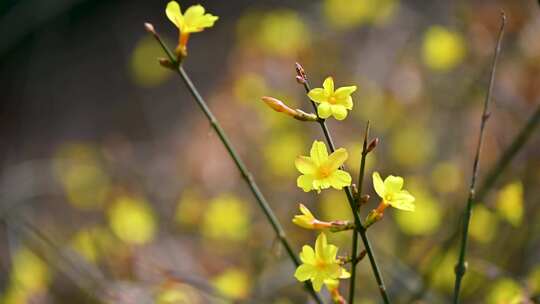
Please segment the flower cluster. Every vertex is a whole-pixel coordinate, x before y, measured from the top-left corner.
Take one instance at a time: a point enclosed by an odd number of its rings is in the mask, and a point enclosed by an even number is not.
[[[316,239],[314,248],[308,245],[304,245],[300,254],[302,264],[298,266],[294,275],[300,281],[310,281],[315,291],[319,292],[325,284],[335,303],[346,303],[339,291],[339,280],[351,277],[351,275],[344,267],[347,263],[351,263],[351,272],[354,276],[354,268],[367,251],[356,256],[356,248],[353,249],[353,257],[338,257],[338,247],[328,243],[326,232],[337,232],[351,230],[355,233],[365,233],[365,229],[382,219],[385,209],[389,206],[406,211],[415,211],[414,197],[403,188],[404,181],[401,177],[390,175],[384,181],[378,172],[374,172],[372,176],[374,190],[381,199],[379,205],[369,213],[364,223],[360,221],[357,208],[368,203],[369,196],[357,192],[351,176],[343,166],[349,155],[345,148],[335,148],[324,121],[332,117],[340,121],[345,119],[353,106],[352,95],[358,88],[354,85],[335,88],[333,77],[327,77],[321,87],[310,89],[305,72],[301,66],[297,64],[297,81],[304,86],[308,97],[316,109],[315,113],[306,112],[300,109],[292,109],[283,101],[267,96],[260,98],[272,109],[300,121],[319,123],[323,129],[329,148],[324,142],[314,140],[308,156],[298,156],[293,164],[301,175],[297,178],[296,185],[305,192],[315,191],[319,193],[323,190],[330,189],[345,190],[354,215],[354,221],[344,220],[325,221],[317,219],[303,203],[299,206],[301,214],[293,216],[293,223],[303,228],[313,230],[322,230]],[[165,10],[168,19],[179,29],[179,37],[176,49],[177,60],[174,65],[178,65],[187,54],[187,44],[190,34],[202,31],[214,25],[218,17],[205,12],[205,8],[198,4],[187,8],[183,14],[178,2],[170,1]],[[362,169],[367,154],[373,151],[378,142],[377,137],[368,144],[366,131],[362,156]],[[161,64],[170,68],[174,64],[166,60]],[[152,26],[147,23],[147,29],[157,37]],[[275,221],[270,215],[268,220]]]

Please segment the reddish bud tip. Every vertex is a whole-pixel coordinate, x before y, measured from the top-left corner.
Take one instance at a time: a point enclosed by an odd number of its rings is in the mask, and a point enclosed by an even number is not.
[[[151,33],[152,35],[156,35],[156,32],[154,27],[151,23],[145,22],[147,23],[144,23],[145,28],[147,32]]]
[[[368,153],[374,150],[377,146],[379,142],[379,138],[374,138],[369,144],[367,148],[366,153]]]
[[[304,78],[300,76],[296,76],[296,79],[297,83],[302,84],[300,85],[304,85],[305,84],[305,80]]]
[[[303,81],[305,81],[306,76],[304,68],[297,62],[295,64],[296,71],[298,76],[299,76],[305,80]]]

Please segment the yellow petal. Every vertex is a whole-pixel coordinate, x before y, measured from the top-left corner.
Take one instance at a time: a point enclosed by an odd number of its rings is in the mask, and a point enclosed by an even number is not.
[[[386,196],[385,186],[383,181],[379,173],[378,172],[374,172],[372,175],[373,185],[376,192],[379,196],[379,197],[384,198],[385,194]]]
[[[333,171],[337,169],[347,160],[348,156],[348,152],[344,148],[340,148],[335,151],[329,155],[327,162],[323,165],[325,165],[332,171]]]
[[[347,109],[344,107],[346,106],[335,104],[337,105],[331,105],[331,108],[332,114],[336,120],[342,120],[346,118],[347,114]]]
[[[331,116],[332,115],[332,111],[330,103],[324,102],[320,104],[319,104],[317,108],[318,116],[321,118],[325,119]]]
[[[346,279],[351,277],[351,275],[346,269],[342,268],[341,269],[341,273],[339,277],[341,279]]]
[[[179,28],[181,27],[181,21],[183,18],[179,4],[175,1],[171,1],[167,4],[166,9],[166,14],[169,20],[173,23]]]
[[[302,251],[299,256],[301,261],[306,264],[315,264],[316,260],[315,259],[315,252],[312,247],[308,246],[309,245],[305,245],[302,247]]]
[[[319,166],[328,160],[328,154],[326,146],[323,142],[319,141],[314,141],[311,148],[310,153],[311,160],[313,161],[316,166]]]
[[[401,189],[403,186],[403,178],[398,176],[389,175],[385,180],[384,183],[385,190],[387,194],[394,193],[398,193]]]
[[[324,80],[323,84],[324,92],[327,97],[332,95],[334,92],[334,82],[332,77],[328,77]]]
[[[307,94],[310,99],[317,103],[319,103],[326,102],[328,98],[324,94],[324,90],[321,88],[314,88]]]
[[[326,236],[324,233],[320,233],[316,240],[315,247],[315,258],[319,258],[324,259],[324,253],[327,246],[328,245]]]
[[[352,110],[353,106],[352,97],[350,96],[346,96],[348,97],[342,98],[337,99],[337,104],[344,106],[347,110]]]
[[[306,229],[314,229],[313,220],[304,215],[295,215],[292,221],[295,225],[299,226]]]
[[[311,278],[313,273],[316,271],[315,267],[311,265],[303,264],[304,265],[300,265],[296,270],[294,275],[297,280],[300,281],[305,281]]]
[[[320,278],[321,277],[317,277],[313,279],[312,280],[312,284],[315,291],[320,292],[321,289],[324,283],[324,279]]]
[[[346,186],[350,185],[352,181],[352,179],[349,173],[345,171],[341,170],[338,170],[333,173],[329,179],[332,187],[339,190]]]
[[[189,7],[186,11],[184,15],[185,20],[186,24],[191,26],[191,25],[195,24],[198,20],[200,18],[204,15],[205,11],[204,7],[203,6],[198,4],[199,5],[194,5]]]
[[[313,184],[313,188],[318,190],[319,194],[321,189],[327,189],[331,187],[331,181],[327,178],[323,179],[314,179]]]
[[[403,190],[394,195],[392,201],[389,202],[392,207],[402,210],[407,211],[414,211],[415,207],[414,203],[415,199],[410,193],[404,190]]]
[[[313,176],[311,175],[302,175],[297,178],[297,186],[301,188],[305,192],[309,192],[309,191],[314,189],[314,183]]]
[[[350,96],[353,92],[355,92],[357,88],[357,86],[347,86],[345,87],[341,87],[336,90],[334,94],[337,99],[343,99]]]
[[[306,215],[312,218],[314,218],[314,217],[310,211],[305,205],[301,204],[299,204],[299,208],[302,214]]]
[[[295,163],[296,168],[303,174],[313,174],[316,170],[316,168],[314,162],[308,157],[304,156],[300,156],[296,158]]]

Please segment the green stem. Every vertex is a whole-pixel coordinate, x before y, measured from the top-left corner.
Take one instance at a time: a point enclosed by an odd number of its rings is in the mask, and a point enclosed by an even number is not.
[[[465,262],[468,239],[468,233],[470,220],[472,213],[472,209],[473,201],[475,201],[475,187],[480,161],[480,155],[482,147],[484,132],[486,123],[489,117],[488,111],[492,93],[496,70],[496,66],[501,46],[504,29],[506,22],[506,17],[503,12],[501,15],[502,20],[497,42],[496,45],[492,65],[490,79],[482,113],[479,134],[473,166],[470,188],[466,206],[463,217],[463,224],[458,262],[455,268],[455,281],[453,299],[453,303],[458,304],[459,302],[459,296],[462,280],[466,270],[466,260]]]
[[[159,35],[154,31],[149,32],[154,36],[169,58],[170,61],[175,64],[177,68],[175,70],[180,76],[198,105],[203,112],[233,160],[242,177],[249,187],[259,206],[270,223],[277,237],[286,251],[288,255],[296,267],[301,264],[287,239],[286,233],[254,180],[252,175],[249,171],[236,151],[233,147],[226,134],[217,120],[185,71],[173,54],[164,43]],[[309,281],[305,281],[304,286],[309,293],[317,303],[323,303],[322,299],[314,290]]]
[[[360,163],[360,167],[357,188],[358,186],[357,197],[355,197],[356,202],[355,207],[354,214],[358,214],[359,210],[359,199],[362,194],[364,175],[365,177],[365,164],[368,151],[367,152],[369,133],[370,125],[369,120],[366,124],[366,128],[365,130]],[[356,266],[358,262],[355,257],[352,263],[351,274],[351,278],[349,292],[349,303],[354,303],[356,272]],[[352,256],[354,257],[358,256],[356,255],[358,244],[358,234],[354,232],[352,240]]]
[[[353,195],[350,187],[343,187],[345,192],[353,215],[355,224],[357,231],[360,235],[369,259],[371,267],[377,283],[380,294],[385,304],[389,304],[390,302],[383,279],[370,242],[366,232],[368,231],[362,224],[357,211],[357,202]],[[324,119],[320,118],[318,120],[330,149],[332,153],[336,150],[332,137],[326,124]],[[308,94],[311,89],[306,74],[302,67],[297,63],[297,71],[303,79],[303,86]],[[310,101],[315,111],[317,114],[317,105],[310,98]],[[353,304],[355,298],[349,299],[350,303],[348,304]],[[353,233],[353,241],[357,237],[356,233]],[[352,249],[353,251],[357,250],[355,245]],[[344,165],[340,169],[345,170]],[[350,287],[354,289],[354,285]]]

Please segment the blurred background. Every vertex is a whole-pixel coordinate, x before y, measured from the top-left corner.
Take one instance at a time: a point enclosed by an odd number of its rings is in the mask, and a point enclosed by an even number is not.
[[[307,303],[307,296],[293,276],[293,267],[229,157],[178,77],[156,64],[163,52],[142,27],[149,20],[174,48],[178,31],[163,13],[167,1],[5,0],[0,2],[0,303]],[[274,96],[297,108],[312,110],[302,87],[295,82],[294,62],[302,62],[314,87],[320,87],[325,76],[333,76],[337,86],[357,85],[353,110],[345,122],[328,121],[338,146],[349,149],[348,171],[357,178],[364,125],[370,119],[372,136],[381,138],[378,147],[369,157],[364,189],[373,196],[363,215],[377,205],[370,177],[373,170],[405,177],[405,187],[418,198],[415,213],[391,211],[369,231],[391,296],[395,303],[448,303],[453,286],[457,247],[451,240],[465,202],[501,8],[508,16],[480,170],[480,183],[540,103],[540,7],[536,0],[445,1],[396,0],[238,1],[201,1],[208,11],[221,17],[214,27],[191,37],[185,67],[223,125],[285,227],[295,250],[314,242],[316,235],[290,223],[301,201],[323,220],[352,218],[342,191],[304,192],[296,186],[295,156],[307,154],[313,140],[323,138],[318,125],[299,122],[269,110],[259,99],[264,95]],[[538,303],[540,288],[540,138],[536,131],[482,202],[475,207],[470,230],[469,265],[463,292],[464,303]],[[357,287],[358,304],[381,302],[367,260],[360,263]],[[329,235],[343,255],[350,251],[350,231]],[[183,9],[198,2],[179,1]]]

